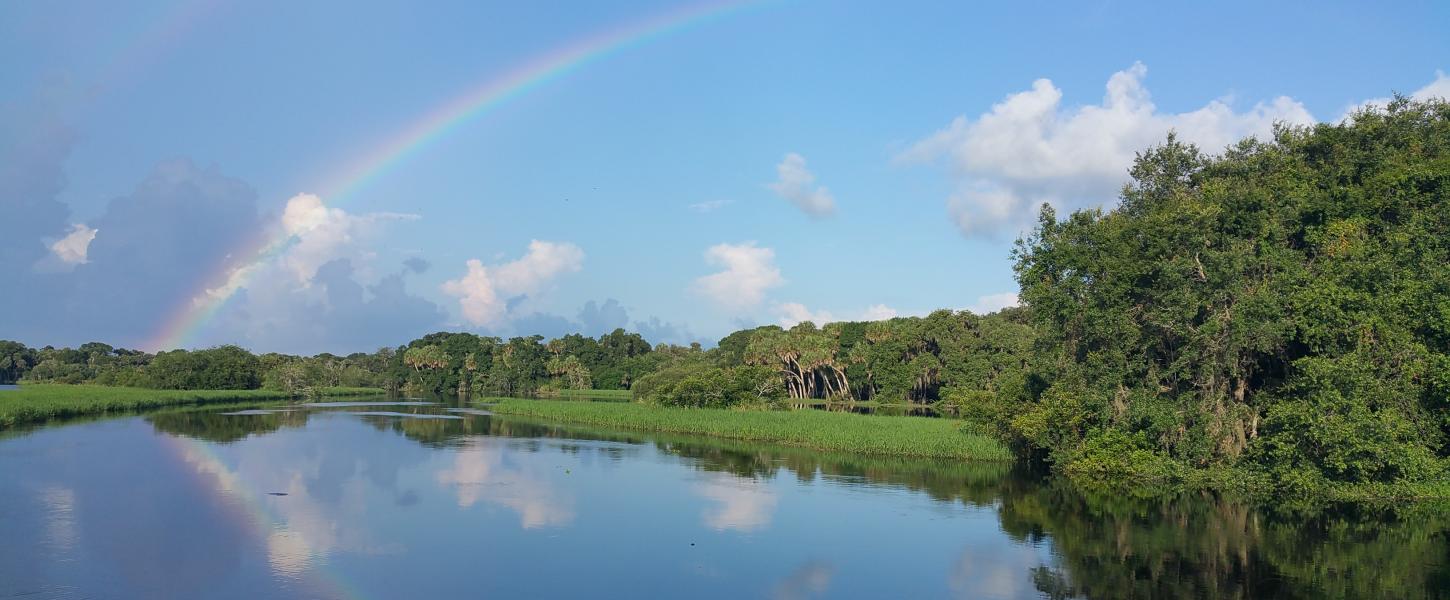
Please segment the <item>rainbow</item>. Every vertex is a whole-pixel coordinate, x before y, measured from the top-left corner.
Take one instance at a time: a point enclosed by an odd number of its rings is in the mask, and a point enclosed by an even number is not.
[[[432,143],[481,116],[544,85],[620,51],[696,25],[716,20],[757,4],[763,0],[726,0],[686,6],[589,37],[553,50],[499,76],[490,79],[430,111],[362,157],[320,188],[331,206],[335,207]],[[294,236],[275,226],[250,239],[207,276],[195,293],[169,314],[145,348],[154,351],[185,347],[200,328],[212,320],[239,288],[244,287],[260,266],[280,255],[296,241]]]

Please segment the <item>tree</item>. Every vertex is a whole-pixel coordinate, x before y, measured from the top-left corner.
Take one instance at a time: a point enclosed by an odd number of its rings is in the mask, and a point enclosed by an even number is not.
[[[7,340],[0,340],[0,383],[13,383],[20,380],[37,362],[35,352],[21,343]]]
[[[1384,108],[1362,111],[1343,123],[1278,129],[1271,141],[1245,140],[1212,157],[1174,138],[1139,155],[1118,209],[1078,211],[1061,220],[1045,206],[1035,232],[1017,245],[1015,270],[1043,351],[1033,368],[1036,385],[1012,425],[1025,442],[1048,452],[1059,465],[1117,458],[1094,449],[1120,448],[1123,441],[1191,466],[1237,464],[1246,459],[1272,471],[1287,486],[1421,480],[1444,472],[1450,421],[1450,236],[1450,106],[1441,100],[1414,104],[1400,97]]]

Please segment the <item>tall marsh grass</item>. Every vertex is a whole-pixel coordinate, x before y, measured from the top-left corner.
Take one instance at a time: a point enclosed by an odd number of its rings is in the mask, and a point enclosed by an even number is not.
[[[618,428],[691,434],[861,454],[921,457],[984,461],[1009,461],[1013,458],[1008,448],[991,438],[973,430],[963,421],[921,417],[864,415],[813,410],[785,411],[668,408],[639,404],[513,399],[500,399],[490,409],[498,413]]]
[[[0,430],[23,424],[79,415],[129,411],[168,406],[221,402],[285,400],[292,396],[284,392],[269,390],[161,390],[91,385],[41,384],[22,384],[18,390],[0,391]],[[327,388],[322,393],[326,396],[381,394],[381,390],[370,388]]]

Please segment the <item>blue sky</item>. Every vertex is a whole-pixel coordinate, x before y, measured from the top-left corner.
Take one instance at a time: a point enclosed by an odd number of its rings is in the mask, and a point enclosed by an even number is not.
[[[580,39],[677,9],[679,3],[92,2],[58,1],[0,5],[0,159],[0,204],[12,218],[0,225],[3,278],[15,286],[0,303],[0,336],[37,344],[73,344],[94,339],[135,346],[147,344],[219,268],[239,268],[227,254],[268,228],[296,232],[295,246],[262,266],[184,343],[299,352],[370,350],[441,328],[513,335],[643,328],[653,341],[712,341],[742,325],[919,314],[938,308],[990,310],[1012,301],[1011,246],[1043,201],[1068,209],[1111,204],[1133,151],[1156,142],[1171,128],[1212,149],[1273,124],[1339,120],[1348,108],[1392,93],[1450,94],[1450,10],[1442,4],[1239,3],[1214,5],[1110,2],[1049,4],[762,2],[620,49],[457,126],[347,198],[328,198],[322,188],[333,174],[472,87]]]

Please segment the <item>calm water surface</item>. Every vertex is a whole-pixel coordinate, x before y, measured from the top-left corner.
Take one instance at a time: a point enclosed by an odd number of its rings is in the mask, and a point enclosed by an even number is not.
[[[51,426],[0,438],[0,598],[430,598],[434,597],[979,598],[1074,598],[1444,597],[1450,589],[1450,512],[1421,505],[1402,510],[1256,509],[1203,496],[1150,500],[1090,495],[1001,466],[854,457],[684,438],[573,429],[490,415],[476,407],[350,402],[309,405],[174,411]]]

